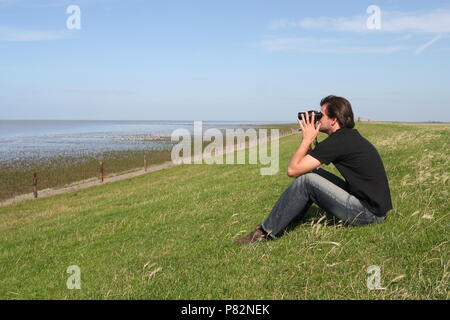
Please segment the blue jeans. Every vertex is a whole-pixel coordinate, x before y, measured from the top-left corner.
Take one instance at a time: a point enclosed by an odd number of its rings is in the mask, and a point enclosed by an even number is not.
[[[345,225],[363,225],[382,222],[386,218],[377,216],[367,209],[363,205],[356,197],[348,193],[345,181],[325,170],[319,168],[296,178],[284,192],[278,200],[272,210],[269,216],[262,225],[262,228],[273,238],[281,234],[291,222],[295,221],[304,217],[306,213],[314,202],[327,213],[337,218]]]

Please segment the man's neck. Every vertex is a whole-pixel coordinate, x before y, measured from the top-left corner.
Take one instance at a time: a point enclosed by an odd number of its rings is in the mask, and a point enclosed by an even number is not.
[[[330,135],[339,130],[340,129],[342,128],[339,127],[334,127],[330,129],[327,134]]]

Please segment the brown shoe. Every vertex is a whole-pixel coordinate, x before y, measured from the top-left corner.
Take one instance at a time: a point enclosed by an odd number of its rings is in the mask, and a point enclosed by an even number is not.
[[[246,236],[242,238],[236,239],[235,238],[235,242],[240,243],[251,243],[256,242],[263,241],[267,240],[267,235],[263,229],[262,230],[262,225],[257,225],[255,230],[251,232]]]

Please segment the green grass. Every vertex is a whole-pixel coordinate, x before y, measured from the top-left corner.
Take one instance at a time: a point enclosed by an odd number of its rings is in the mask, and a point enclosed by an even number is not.
[[[419,126],[395,124],[357,123],[358,130],[376,145],[384,161],[391,187],[394,209],[385,223],[363,227],[342,227],[323,224],[321,209],[313,207],[308,218],[276,241],[241,246],[233,243],[233,239],[248,232],[264,219],[281,193],[291,181],[285,174],[288,161],[298,145],[299,136],[288,136],[280,140],[280,172],[275,176],[260,176],[260,165],[184,165],[113,183],[58,196],[23,202],[0,209],[0,298],[7,299],[47,298],[52,299],[449,299],[449,154],[450,128],[446,126]],[[367,290],[367,268],[372,265],[380,265],[383,290]],[[81,269],[81,290],[68,290],[66,268],[77,264]]]

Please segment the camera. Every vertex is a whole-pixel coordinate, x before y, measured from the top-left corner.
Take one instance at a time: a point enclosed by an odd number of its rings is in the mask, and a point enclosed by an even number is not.
[[[309,110],[311,111],[303,112],[299,112],[298,115],[298,119],[301,120],[302,120],[302,113],[304,116],[306,120],[306,113],[309,117],[310,120],[311,118],[313,113],[315,116],[315,121],[316,121],[320,120],[323,115],[320,111],[319,111]]]

